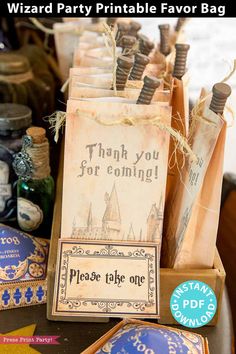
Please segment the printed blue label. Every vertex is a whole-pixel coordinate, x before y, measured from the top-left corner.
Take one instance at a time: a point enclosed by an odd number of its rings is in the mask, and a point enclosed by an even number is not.
[[[98,354],[115,354],[122,353],[137,354],[141,353],[148,354],[155,354],[159,353],[164,354],[190,354],[188,353],[200,354],[204,354],[204,343],[201,337],[196,334],[167,327],[161,326],[157,327],[153,327],[149,325],[127,324],[115,333],[102,348],[95,352]]]
[[[174,291],[171,297],[170,304],[171,311],[173,316],[177,322],[186,327],[192,328],[196,328],[201,327],[209,323],[213,318],[216,312],[217,308],[217,300],[214,291],[205,283],[196,280],[192,280],[180,284]]]
[[[0,282],[10,282],[18,280],[41,279],[45,278],[46,266],[46,262],[48,250],[48,245],[46,241],[41,239],[36,239],[24,233],[10,227],[0,225]]]

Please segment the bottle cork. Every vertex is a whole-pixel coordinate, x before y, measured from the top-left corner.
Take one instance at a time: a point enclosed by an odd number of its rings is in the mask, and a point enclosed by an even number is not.
[[[114,27],[116,22],[118,18],[112,17],[114,18],[109,17],[108,19],[107,17],[107,25],[112,28]]]
[[[26,134],[31,137],[34,144],[42,144],[46,139],[46,130],[44,128],[38,127],[31,127],[26,130]]]
[[[130,25],[124,22],[118,22],[117,25],[117,30],[116,39],[117,45],[119,45],[121,40],[123,36],[128,34],[130,26],[128,26]]]
[[[142,78],[142,76],[146,66],[150,61],[149,57],[141,53],[137,53],[135,56],[135,60],[134,65],[130,74],[129,79],[132,80],[141,80]]]
[[[127,33],[131,36],[137,37],[138,32],[139,32],[142,27],[142,26],[139,22],[133,21],[130,22],[130,26],[129,33]]]
[[[125,88],[126,82],[127,82],[130,70],[133,65],[133,59],[130,58],[125,56],[120,55],[117,60],[116,79],[116,89],[120,91],[123,91]]]
[[[224,83],[217,83],[213,86],[212,90],[213,94],[209,109],[211,110],[217,114],[223,114],[223,113],[227,99],[230,96],[231,92],[231,88],[228,84]]]
[[[151,77],[145,76],[144,80],[144,84],[138,99],[137,102],[137,104],[142,104],[149,105],[151,102],[154,94],[156,90],[160,85],[160,81],[156,78],[155,77]]]
[[[178,18],[175,28],[175,31],[178,32],[180,31],[183,26],[185,21],[186,21],[186,18]]]
[[[134,46],[136,42],[136,37],[131,36],[127,35],[124,35],[121,40],[122,53],[126,53],[131,50]],[[132,52],[131,55],[133,55]]]
[[[91,20],[93,24],[96,24],[100,22],[100,18],[94,17],[96,18],[92,18]]]
[[[154,43],[149,40],[145,35],[139,35],[139,48],[141,53],[147,56],[148,56],[153,49],[154,47]]]
[[[175,62],[174,64],[173,77],[175,77],[180,80],[185,73],[186,70],[187,54],[190,47],[188,44],[178,44],[178,42],[175,46],[176,50]]]
[[[170,42],[169,44],[170,36],[170,28],[169,24],[163,24],[158,26],[160,31],[160,51],[163,55],[167,56],[170,52]]]

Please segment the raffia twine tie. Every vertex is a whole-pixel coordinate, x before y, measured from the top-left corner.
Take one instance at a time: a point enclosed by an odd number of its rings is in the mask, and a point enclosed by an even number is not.
[[[93,120],[98,123],[105,126],[114,126],[118,125],[133,126],[139,126],[152,125],[157,127],[163,131],[167,132],[174,140],[176,144],[176,149],[179,149],[184,155],[189,157],[193,161],[197,162],[197,156],[193,152],[186,138],[178,131],[174,129],[168,124],[164,122],[162,117],[155,116],[147,118],[124,117],[116,120],[112,120],[97,118],[83,112],[77,109],[76,113],[86,118]],[[51,115],[48,119],[51,129],[53,130],[55,143],[57,142],[59,137],[59,130],[65,125],[66,117],[66,113],[64,112],[58,111]]]
[[[29,155],[32,160],[33,166],[33,175],[32,179],[42,179],[50,176],[50,172],[51,172],[50,168],[49,159],[49,143],[46,139],[46,141],[40,144],[33,144],[33,146],[26,148],[26,151]]]
[[[0,81],[13,84],[20,84],[30,80],[33,80],[34,78],[33,72],[30,70],[24,73],[17,74],[11,75],[0,75]]]
[[[112,73],[112,88],[113,86],[115,96],[117,95],[116,82],[117,59],[118,57],[116,43],[115,37],[117,32],[117,26],[114,27],[113,30],[104,22],[102,25],[103,25],[104,31],[103,36],[105,44],[112,58],[112,68],[113,66]]]

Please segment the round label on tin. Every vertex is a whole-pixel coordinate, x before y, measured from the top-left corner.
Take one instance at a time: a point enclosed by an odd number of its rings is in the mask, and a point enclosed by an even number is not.
[[[140,354],[171,354],[169,353],[178,354],[202,354],[205,352],[204,347],[204,343],[201,337],[196,334],[164,326],[156,327],[149,325],[134,324],[125,325],[113,335],[104,346],[95,353],[98,354],[108,354],[106,353],[115,354],[119,353]]]
[[[47,243],[42,239],[31,237],[25,233],[4,225],[0,224],[0,283],[10,282],[24,280],[42,279],[45,277],[46,267],[46,260],[48,249]]]
[[[18,198],[17,201],[17,217],[19,225],[23,230],[27,231],[31,231],[35,230],[39,227],[43,220],[43,213],[40,207],[32,202],[26,199],[22,198]]]

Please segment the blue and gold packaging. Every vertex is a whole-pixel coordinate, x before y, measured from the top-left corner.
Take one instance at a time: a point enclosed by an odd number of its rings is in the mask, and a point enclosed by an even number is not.
[[[27,234],[10,227],[0,224],[0,310],[16,307],[26,306],[46,302],[46,282],[47,262],[49,247],[49,241],[42,239],[33,237]]]
[[[124,320],[99,340],[83,352],[82,354],[138,354],[142,353],[149,354],[155,354],[159,353],[164,354],[209,354],[209,351],[206,339],[199,335],[194,333],[152,323],[145,322],[129,319],[131,320]]]

